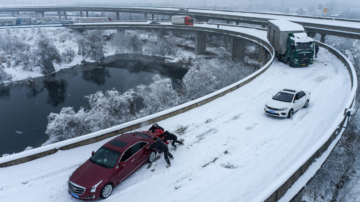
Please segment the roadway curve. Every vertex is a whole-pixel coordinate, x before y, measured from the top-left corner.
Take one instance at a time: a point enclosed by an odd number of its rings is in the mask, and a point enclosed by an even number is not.
[[[145,196],[147,201],[262,201],[266,199],[281,185],[281,181],[286,181],[290,171],[298,169],[321,144],[329,131],[338,125],[338,118],[348,104],[348,99],[353,93],[348,71],[343,63],[325,49],[321,49],[318,60],[311,66],[307,68],[291,68],[281,63],[275,61],[269,69],[250,83],[234,91],[207,104],[160,122],[168,131],[173,131],[181,125],[188,126],[185,136],[186,146],[180,148],[174,153],[175,158],[170,169],[166,169],[164,160],[159,160],[155,172],[142,168],[119,186],[107,201],[143,201]],[[60,201],[64,202],[73,200],[68,194],[66,181],[71,173],[90,156],[91,151],[96,150],[109,139],[100,142],[64,151],[29,162],[1,169],[0,176],[1,181],[0,190],[0,198],[4,201]],[[312,97],[310,103],[310,108],[301,110],[291,119],[279,119],[267,116],[263,111],[264,104],[271,96],[283,88],[293,88],[311,91]],[[218,157],[215,162],[203,166]],[[145,126],[139,130],[146,130],[149,126]],[[142,196],[138,195],[141,189]],[[263,37],[267,32],[262,32]]]

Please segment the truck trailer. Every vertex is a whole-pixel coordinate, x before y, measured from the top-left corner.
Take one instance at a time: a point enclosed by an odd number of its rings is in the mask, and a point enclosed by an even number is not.
[[[286,63],[292,66],[307,66],[313,64],[314,50],[314,41],[312,38],[308,37],[304,29],[301,25],[284,20],[269,20],[267,37],[273,47],[274,47],[278,60]]]
[[[172,16],[171,19],[171,23],[173,24],[184,25],[188,25],[193,26],[194,22],[194,21],[191,17],[187,16]]]
[[[28,25],[35,24],[36,20],[36,19],[29,17],[0,17],[0,26],[7,26],[24,25]]]

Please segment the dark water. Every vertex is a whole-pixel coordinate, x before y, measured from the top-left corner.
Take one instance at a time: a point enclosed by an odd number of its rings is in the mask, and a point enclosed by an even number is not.
[[[49,137],[45,134],[47,123],[47,117],[51,112],[58,113],[64,107],[73,106],[76,111],[82,106],[86,106],[86,102],[84,96],[100,91],[105,91],[114,88],[120,92],[124,92],[141,84],[147,85],[151,83],[152,76],[158,73],[164,77],[172,79],[174,88],[180,88],[180,84],[176,81],[181,78],[186,74],[187,69],[152,62],[121,60],[103,67],[92,65],[81,66],[61,71],[53,75],[36,79],[30,82],[24,82],[8,87],[1,86],[0,91],[0,158],[3,154],[23,151],[27,146],[38,147],[42,145]]]

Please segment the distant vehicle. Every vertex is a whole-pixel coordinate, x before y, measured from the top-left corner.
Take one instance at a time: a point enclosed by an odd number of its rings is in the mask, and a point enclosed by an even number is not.
[[[34,23],[35,25],[39,25],[42,24],[42,21],[35,21]]]
[[[193,26],[194,22],[194,21],[191,17],[187,16],[172,16],[171,21],[172,24],[187,25]]]
[[[148,24],[159,24],[161,23],[154,21],[152,21]]]
[[[181,8],[177,10],[181,11],[188,11],[188,9],[183,8]]]
[[[62,23],[62,25],[70,24],[74,24],[74,21],[72,20],[63,20]]]
[[[301,25],[284,20],[269,20],[267,37],[271,44],[275,48],[276,55],[279,61],[283,61],[291,66],[307,66],[313,64],[314,50],[314,43],[312,38],[308,37],[304,29]]]
[[[78,23],[89,23],[104,22],[108,22],[113,20],[112,18],[108,17],[89,17],[85,18],[75,18],[75,22]]]
[[[271,116],[291,118],[293,114],[302,108],[306,108],[309,106],[310,98],[310,92],[301,91],[287,89],[283,89],[283,90],[277,93],[271,100],[266,103],[264,109],[265,113],[271,115]]]
[[[68,191],[71,196],[77,199],[86,200],[95,200],[99,198],[108,198],[111,194],[115,186],[116,186],[142,166],[148,162],[154,162],[156,155],[156,150],[148,150],[146,147],[153,142],[154,135],[148,132],[135,132],[131,133],[123,134],[111,140],[105,144],[94,153],[92,153],[92,157],[73,172],[68,181]]]
[[[33,18],[27,17],[0,17],[0,26],[7,26],[24,25],[30,25],[35,21],[37,21]]]

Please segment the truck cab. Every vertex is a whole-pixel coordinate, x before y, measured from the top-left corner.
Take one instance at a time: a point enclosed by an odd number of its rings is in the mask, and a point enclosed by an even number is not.
[[[291,67],[292,66],[307,66],[313,64],[314,48],[314,46],[313,39],[309,38],[306,33],[289,33],[288,36],[286,47],[286,58],[285,62],[289,63]]]

